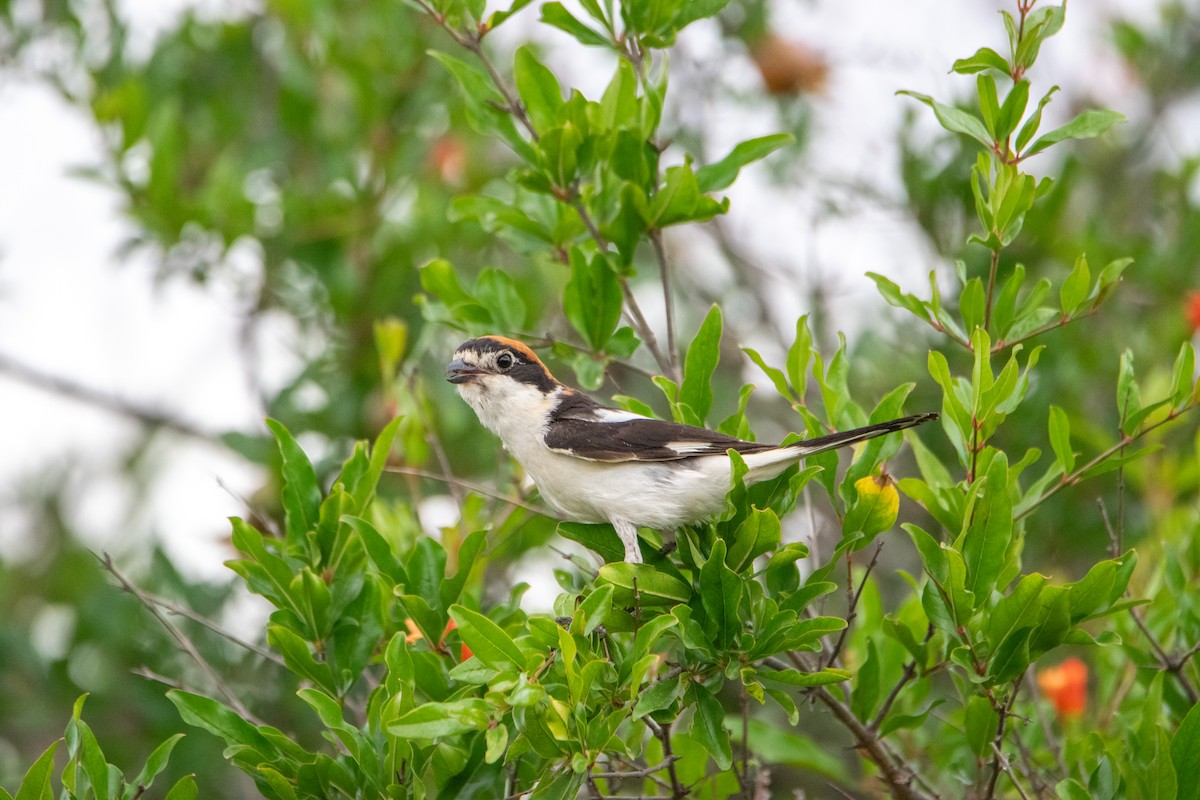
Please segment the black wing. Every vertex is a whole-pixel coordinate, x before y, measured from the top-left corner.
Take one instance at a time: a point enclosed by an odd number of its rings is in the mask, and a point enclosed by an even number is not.
[[[771,449],[773,445],[748,442],[720,433],[683,424],[652,419],[618,409],[604,407],[582,394],[574,392],[566,395],[552,414],[544,441],[552,450],[588,460],[608,462],[637,461],[672,461],[706,455],[722,454],[731,449],[744,453]]]

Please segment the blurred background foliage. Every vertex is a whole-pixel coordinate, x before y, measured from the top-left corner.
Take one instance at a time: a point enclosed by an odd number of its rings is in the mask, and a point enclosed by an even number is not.
[[[482,292],[495,285],[485,270],[500,269],[512,278],[514,317],[496,326],[554,348],[564,379],[579,356],[558,305],[568,274],[548,254],[532,259],[520,241],[504,241],[454,210],[454,197],[490,193],[515,162],[511,154],[472,132],[453,78],[425,52],[449,45],[443,31],[397,0],[267,0],[254,10],[223,21],[186,14],[143,55],[132,55],[120,3],[0,0],[0,70],[36,75],[93,118],[106,150],[89,177],[118,188],[137,233],[125,246],[154,254],[161,280],[234,286],[245,332],[245,372],[253,382],[258,367],[257,328],[269,315],[294,319],[302,368],[279,390],[259,386],[264,410],[326,456],[317,469],[327,478],[354,438],[374,437],[389,418],[401,413],[408,472],[384,487],[400,521],[427,496],[446,494],[446,483],[422,475],[450,473],[515,492],[511,469],[441,379],[442,365],[460,334],[427,321],[419,267],[445,257]],[[1032,279],[1063,275],[1082,251],[1097,265],[1132,255],[1129,285],[1099,318],[1075,323],[1046,354],[1033,394],[1068,410],[1084,448],[1103,448],[1119,425],[1111,394],[1119,351],[1132,348],[1144,386],[1166,390],[1173,354],[1199,327],[1200,237],[1200,152],[1180,152],[1163,139],[1161,121],[1200,103],[1200,10],[1169,1],[1151,25],[1116,21],[1106,33],[1120,50],[1146,110],[1109,138],[1068,149],[1055,186],[1007,255],[1025,265]],[[172,684],[205,688],[206,678],[78,539],[60,514],[70,482],[60,472],[27,482],[18,496],[39,539],[18,558],[0,557],[0,785],[14,786],[21,771],[62,729],[76,695],[91,692],[86,715],[115,763],[136,763],[181,725],[154,675]],[[771,169],[784,187],[821,154],[806,147],[811,93],[822,90],[832,67],[818,54],[819,30],[781,35],[765,0],[743,0],[727,7],[705,58],[677,58],[664,130],[690,152],[713,152],[721,116],[766,109],[799,143],[776,155]],[[1143,564],[1168,556],[1194,566],[1197,556],[1173,550],[1197,529],[1198,441],[1195,420],[1156,433],[1174,444],[1125,471],[1128,491],[1119,499],[1116,481],[1054,497],[1025,545],[1035,563],[1058,564],[1066,580],[1109,549],[1095,510],[1098,491],[1112,509],[1123,503],[1129,544],[1140,546]],[[967,178],[975,147],[964,139],[933,135],[916,113],[901,134],[902,160],[878,169],[899,171],[906,193],[899,210],[924,232],[941,271],[958,258],[985,272],[986,251],[964,244],[973,211]],[[681,254],[703,250],[745,301],[725,317],[727,354],[717,375],[718,408],[733,409],[746,362],[732,345],[751,333],[790,342],[793,330],[771,318],[777,276],[794,274],[792,263],[764,263],[752,247],[715,221],[668,241]],[[866,399],[924,372],[925,353],[935,337],[876,301],[864,314],[876,320],[854,343],[852,386]],[[240,602],[233,585],[196,583],[156,550],[114,554],[143,589],[230,626],[263,613]],[[184,617],[169,616],[234,687],[254,685],[260,713],[303,739],[311,718],[281,719],[271,700],[296,690],[278,671]],[[192,734],[179,745],[169,771],[199,774],[207,796],[252,796],[251,784],[225,765],[214,738]],[[520,557],[548,539],[554,525],[517,508],[488,570],[489,591],[505,596]],[[264,429],[259,437],[230,431],[216,441],[264,467],[269,480],[245,512],[264,530],[276,526],[277,458]],[[657,398],[641,365],[611,364],[602,393]],[[679,281],[679,329],[695,331],[712,292],[699,279]],[[715,64],[749,60],[762,80],[753,91],[727,89],[710,78]],[[1016,451],[1045,440],[1044,415],[1006,425],[1003,446]],[[811,283],[805,302],[826,345],[838,328],[820,285]],[[761,430],[795,428],[785,405],[767,400],[754,407]],[[921,376],[910,408],[936,408],[936,386]],[[170,420],[151,420],[128,462],[133,469],[140,451]],[[720,96],[708,103],[688,103],[688,87]],[[1187,592],[1188,573],[1182,568],[1165,579]],[[486,520],[497,506],[467,508],[467,515]],[[1106,104],[1101,96],[1074,99],[1080,107]],[[851,202],[879,202],[865,186]],[[1150,618],[1175,611],[1158,603]]]

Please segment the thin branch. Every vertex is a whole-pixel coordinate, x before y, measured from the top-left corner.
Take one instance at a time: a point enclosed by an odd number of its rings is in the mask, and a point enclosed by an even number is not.
[[[138,599],[169,633],[178,644],[196,663],[212,682],[215,688],[228,700],[231,707],[243,718],[257,725],[264,724],[244,706],[237,695],[203,656],[191,640],[175,625],[166,616],[150,599],[117,568],[111,557],[106,553],[97,556],[106,570],[114,576],[124,590]]]
[[[1047,500],[1064,488],[1078,484],[1085,473],[1129,445],[1164,425],[1174,421],[1197,407],[1198,403],[1192,403],[1179,409],[1173,410],[1163,419],[1145,426],[1134,435],[1122,434],[1121,439],[1106,449],[1069,475],[1065,475],[1031,505],[1015,516],[1017,520],[1022,519]]]
[[[1150,644],[1159,662],[1159,667],[1175,677],[1192,704],[1200,702],[1200,693],[1183,672],[1187,663],[1200,649],[1200,642],[1179,656],[1172,656],[1165,648],[1149,628],[1135,607],[1130,607],[1129,613],[1134,622]],[[1121,529],[1114,527],[1102,498],[1096,498],[1110,541],[1110,551],[1115,559],[1120,555],[1121,539]],[[1123,596],[1129,597],[1128,588]]]
[[[906,664],[900,678],[892,688],[876,715],[869,724],[868,728],[873,731],[877,731],[904,687],[916,675],[916,662],[914,658]]]
[[[677,758],[674,754],[671,746],[670,737],[672,723],[666,721],[660,725],[653,722],[654,721],[648,716],[643,718],[643,721],[660,742],[663,750],[663,757],[666,762],[671,791],[670,800],[685,800],[687,796],[687,788],[680,782],[675,765]]]
[[[255,654],[264,659],[286,668],[286,663],[281,656],[255,644],[242,639],[228,632],[215,622],[200,614],[188,608],[144,590],[140,590],[140,597],[146,601],[152,603],[169,613],[185,617],[204,627],[237,646]]]
[[[1006,732],[1007,722],[1020,690],[1025,675],[1021,675],[1014,681],[1013,688],[1003,704],[998,703],[989,691],[989,696],[998,715],[997,730],[992,742],[993,756],[989,780],[984,799],[991,800],[995,797],[996,786],[1000,772],[1009,770],[1008,760],[1003,754],[1001,746]],[[1013,783],[1024,798],[1024,794],[1013,777]]]
[[[986,293],[984,326],[985,330],[990,327],[998,268],[1000,256],[1000,252],[998,249],[992,251],[990,262],[987,288]]]
[[[1200,645],[1196,645],[1187,651],[1183,657],[1177,658],[1170,655],[1154,634],[1150,630],[1135,608],[1131,607],[1129,612],[1136,625],[1148,640],[1160,663],[1160,667],[1174,676],[1187,696],[1189,701],[1193,705],[1200,701],[1200,695],[1187,677],[1183,673],[1183,669],[1190,658],[1197,652]]]
[[[1057,319],[1027,332],[1016,338],[1009,340],[1001,339],[992,345],[990,351],[994,355],[1006,349],[1022,343],[1048,332],[1065,327],[1074,322],[1094,316],[1099,310],[1098,306],[1073,316]]]
[[[889,748],[876,732],[868,728],[854,713],[849,704],[840,700],[823,685],[802,690],[826,705],[842,725],[847,728],[857,741],[860,749],[881,771],[883,780],[889,786],[891,794],[898,800],[937,800],[939,796],[919,774],[900,755]],[[795,667],[806,672],[812,671],[812,667],[799,652],[789,651],[786,655]],[[789,669],[788,665],[776,657],[767,657],[763,663],[776,669]],[[915,787],[914,782],[926,788],[926,793]]]
[[[832,665],[838,657],[848,635],[849,630],[857,615],[857,607],[870,575],[876,565],[884,543],[881,539],[877,544],[871,559],[866,568],[861,581],[857,589],[851,593],[852,584],[848,576],[847,592],[848,596],[848,606],[846,618],[847,625],[843,628],[826,662],[827,665]],[[848,573],[851,565],[851,554],[848,550],[846,555]]]
[[[859,746],[869,759],[877,765],[893,796],[901,800],[927,800],[931,796],[919,791],[913,784],[916,773],[897,756],[890,752],[879,737],[858,719],[848,705],[837,698],[823,686],[810,689],[811,694],[828,708],[843,726],[847,728],[858,742]]]
[[[1023,800],[1028,800],[1030,799],[1017,780],[1008,758],[1004,756],[998,744],[993,741],[992,746],[994,754],[994,758],[999,760],[1000,768],[1009,778],[1013,786]],[[993,796],[990,792],[988,797]]]
[[[22,363],[6,355],[0,354],[0,371],[25,384],[132,419],[148,427],[164,429],[209,443],[219,442],[219,436],[168,414],[113,396],[71,380],[47,373]]]
[[[648,778],[659,772],[668,770],[673,763],[678,760],[679,756],[671,755],[655,765],[635,770],[626,771],[594,772],[590,776],[595,779],[615,779],[638,778]]]
[[[410,467],[389,465],[384,468],[386,472],[428,479],[454,485],[475,493],[501,501],[509,505],[525,509],[538,514],[550,516],[547,509],[533,505],[518,498],[502,494],[483,485],[460,479],[453,476],[444,475]]]

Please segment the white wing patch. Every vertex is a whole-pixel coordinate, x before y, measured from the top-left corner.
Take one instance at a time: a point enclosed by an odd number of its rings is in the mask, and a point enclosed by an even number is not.
[[[664,444],[663,446],[681,455],[686,455],[702,453],[710,453],[716,451],[713,442],[687,441],[672,441]]]
[[[591,410],[595,420],[604,423],[616,423],[642,419],[648,419],[645,416],[628,411],[620,409],[600,407]]]

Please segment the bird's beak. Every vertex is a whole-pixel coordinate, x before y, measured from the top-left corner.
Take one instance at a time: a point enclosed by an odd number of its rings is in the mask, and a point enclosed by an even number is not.
[[[484,374],[484,370],[475,367],[468,364],[462,359],[454,359],[446,368],[445,376],[448,381],[455,384],[460,384],[468,382],[476,375]]]

